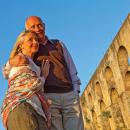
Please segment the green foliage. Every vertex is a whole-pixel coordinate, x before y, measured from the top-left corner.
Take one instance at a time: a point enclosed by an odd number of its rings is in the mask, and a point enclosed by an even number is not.
[[[92,121],[90,119],[86,117],[86,122],[89,123]]]
[[[102,113],[102,117],[109,118],[111,118],[112,117],[110,111],[103,111]]]

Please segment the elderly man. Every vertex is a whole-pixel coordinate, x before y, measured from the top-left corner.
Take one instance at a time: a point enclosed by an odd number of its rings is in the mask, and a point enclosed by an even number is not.
[[[77,75],[77,71],[74,63],[67,49],[63,43],[61,41],[57,40],[50,40],[45,34],[45,25],[39,17],[35,16],[31,16],[29,17],[28,17],[25,24],[26,30],[28,30],[36,33],[38,36],[40,44],[39,47],[39,51],[35,54],[34,58],[34,62],[39,66],[41,66],[42,61],[45,60],[49,60],[50,62],[50,70],[44,86],[45,92],[46,97],[51,101],[51,109],[50,109],[52,116],[52,125],[51,130],[83,130],[83,123],[81,111],[79,98],[80,86],[80,81]]]

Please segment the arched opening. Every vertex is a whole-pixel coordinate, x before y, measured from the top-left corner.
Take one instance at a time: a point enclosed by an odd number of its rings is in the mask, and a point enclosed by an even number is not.
[[[118,61],[120,69],[122,73],[126,71],[128,66],[128,54],[126,48],[124,46],[120,46],[120,47],[117,54]]]
[[[81,98],[81,103],[83,107],[84,107],[86,103],[85,96],[84,94]]]
[[[106,119],[106,116],[105,118],[104,113],[106,113],[106,106],[103,100],[101,100],[100,103],[100,107],[101,113],[100,117],[103,130],[107,128],[109,130],[110,130],[110,124],[108,119]]]
[[[93,121],[96,122],[97,120],[96,114],[95,111],[92,111],[92,113]]]
[[[96,82],[95,89],[95,93],[98,97],[102,98],[102,94],[101,87],[99,82]]]
[[[106,106],[103,100],[101,100],[100,103],[100,109],[102,113],[105,109],[106,107]]]
[[[88,95],[88,100],[91,105],[92,103],[92,97],[90,93]]]
[[[125,89],[126,91],[130,91],[130,71],[127,71],[125,75]]]
[[[93,129],[96,129],[97,127],[97,117],[95,111],[92,111],[93,124]]]
[[[118,93],[115,88],[112,88],[111,90],[111,94],[110,95],[112,104],[113,104],[117,103],[118,95]]]
[[[112,70],[111,69],[108,65],[105,70],[105,77],[109,88],[113,88],[115,85],[115,83]]]
[[[105,77],[108,83],[110,81],[113,76],[112,72],[109,66],[107,68],[106,66],[105,73]]]
[[[119,105],[119,99],[118,101],[119,96],[118,93],[115,88],[112,88],[111,91],[111,102],[112,102],[111,106],[112,110],[111,108],[112,112],[112,115],[117,128],[122,128],[123,127],[124,129],[125,126],[122,114],[121,109]]]

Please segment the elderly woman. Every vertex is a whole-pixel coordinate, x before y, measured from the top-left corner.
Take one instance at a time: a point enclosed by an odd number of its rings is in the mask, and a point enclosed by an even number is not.
[[[32,59],[33,59],[34,54],[38,51],[39,45],[36,34],[28,31],[25,31],[19,36],[17,41],[16,42],[15,51],[12,53],[10,58],[3,70],[4,77],[8,79],[8,88],[2,107],[2,115],[3,123],[6,129],[9,130],[47,130],[50,126],[50,119],[49,106],[43,94],[43,89],[42,87],[49,72],[49,68],[50,66],[49,61],[43,61],[42,68],[42,70],[37,66],[35,64]]]

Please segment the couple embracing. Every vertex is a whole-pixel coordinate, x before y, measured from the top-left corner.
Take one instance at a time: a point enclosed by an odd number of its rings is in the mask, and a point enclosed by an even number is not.
[[[3,74],[6,79],[8,79],[8,89],[3,102],[2,109],[1,113],[4,126],[8,130],[49,130],[47,129],[56,130],[84,130],[83,126],[83,122],[81,110],[79,97],[80,87],[80,80],[77,75],[77,71],[74,63],[67,49],[64,44],[60,41],[56,39],[49,39],[45,34],[45,25],[40,17],[35,16],[31,16],[26,19],[25,25],[26,31],[22,32],[18,37],[9,58],[8,62],[4,65],[3,70]]]

